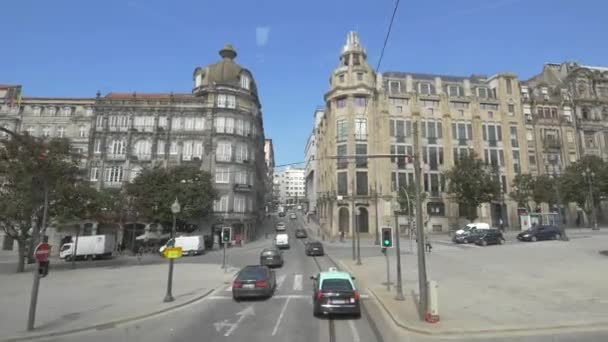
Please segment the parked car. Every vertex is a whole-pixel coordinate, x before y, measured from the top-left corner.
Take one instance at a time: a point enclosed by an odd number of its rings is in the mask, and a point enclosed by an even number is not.
[[[320,241],[310,241],[305,244],[305,254],[308,256],[322,256],[324,255],[324,251],[323,246]]]
[[[258,265],[251,265],[245,267],[239,271],[232,284],[232,289],[233,299],[237,301],[245,297],[271,297],[276,289],[276,277],[275,272],[270,269],[266,266]]]
[[[466,244],[475,242],[478,238],[482,236],[488,229],[467,228],[469,229],[463,229],[461,233],[457,233],[453,235],[452,241],[455,243],[464,243]]]
[[[286,213],[282,211],[278,213],[278,216],[281,217],[285,217]]]
[[[478,230],[483,233],[474,241],[476,245],[486,246],[492,244],[504,244],[505,240],[503,235],[501,231],[497,229],[487,229],[483,230]]]
[[[281,221],[277,223],[275,229],[277,231],[285,231],[286,229],[285,223]]]
[[[540,240],[557,239],[561,239],[561,234],[560,230],[556,227],[552,225],[539,225],[522,232],[517,235],[517,239],[521,241],[532,241],[534,242]]]
[[[275,236],[275,240],[274,243],[277,248],[290,248],[289,242],[289,238],[288,234],[284,233],[280,233]]]
[[[290,215],[290,219],[292,220],[296,220],[297,218],[297,214],[295,213],[291,213]]]
[[[326,272],[319,272],[316,276],[312,276],[314,292],[313,293],[313,315],[316,317],[325,314],[349,314],[357,317],[361,315],[360,304],[360,295],[353,281],[355,278],[348,273],[339,271],[335,268],[331,268]]]
[[[284,263],[284,259],[283,259],[281,251],[277,249],[273,248],[264,248],[260,254],[260,264],[266,266],[270,267],[275,266],[282,267]]]
[[[297,229],[296,228],[295,234],[296,238],[307,238],[307,233],[305,229],[301,228]]]

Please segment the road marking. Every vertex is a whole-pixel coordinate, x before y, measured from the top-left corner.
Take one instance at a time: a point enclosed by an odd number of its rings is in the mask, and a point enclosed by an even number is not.
[[[233,325],[233,323],[229,323],[227,319],[220,322],[215,322],[214,325],[217,333],[225,327],[232,327]]]
[[[354,324],[353,320],[349,320],[349,326],[350,326],[353,337],[353,342],[360,342],[360,337]]]
[[[229,286],[224,290],[229,292],[232,291],[232,285]]]
[[[302,291],[303,289],[303,284],[302,280],[303,280],[302,274],[296,274],[294,278],[293,290],[296,291]]]
[[[236,330],[238,326],[246,316],[253,315],[255,314],[253,308],[253,306],[250,306],[245,309],[237,313],[236,315],[240,316],[238,320],[228,329],[224,335],[225,336],[229,336]]]
[[[286,279],[286,275],[281,275],[277,278],[277,282],[276,289],[279,289]]]
[[[280,313],[274,328],[272,332],[272,336],[276,335],[282,319],[284,315],[285,311],[290,300],[289,296],[286,300],[284,305]]]

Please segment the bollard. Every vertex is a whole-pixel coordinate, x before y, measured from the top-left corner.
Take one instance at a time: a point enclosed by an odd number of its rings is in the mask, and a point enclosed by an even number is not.
[[[431,280],[427,282],[428,306],[428,310],[425,315],[425,321],[429,323],[436,323],[440,320],[439,316],[438,303],[438,285],[436,281]]]

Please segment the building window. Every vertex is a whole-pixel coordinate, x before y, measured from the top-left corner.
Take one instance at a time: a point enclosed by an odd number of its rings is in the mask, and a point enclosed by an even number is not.
[[[360,156],[363,155],[367,156],[367,144],[356,144],[356,155]],[[367,166],[367,158],[365,157],[360,157],[362,158],[357,157],[356,160],[356,167],[359,168],[366,168]]]
[[[367,172],[356,172],[356,194],[359,195],[367,195],[368,193],[368,183]]]
[[[247,162],[248,160],[248,146],[244,144],[238,144],[236,147],[236,161],[239,162]]]
[[[420,94],[430,95],[435,93],[434,91],[434,87],[429,83],[419,83],[418,86],[418,90]]]
[[[114,166],[106,168],[106,174],[105,181],[108,183],[119,183],[122,181],[123,177],[123,170],[122,166]]]
[[[94,142],[94,154],[100,154],[102,153],[101,149],[102,143],[101,139],[96,139]]]
[[[49,137],[50,135],[50,127],[43,127],[42,132],[42,136],[45,137]]]
[[[161,140],[157,141],[157,154],[160,155],[164,155],[165,153],[165,141]]]
[[[363,79],[363,73],[357,73],[357,79],[358,81],[362,81]]]
[[[223,117],[218,117],[214,119],[214,126],[216,133],[224,133],[225,131],[225,123],[226,119]]]
[[[531,141],[535,140],[533,138],[533,133],[532,129],[527,129],[526,132],[526,137],[527,141]]]
[[[79,137],[86,137],[87,135],[87,130],[85,126],[79,126]]]
[[[337,189],[338,195],[348,195],[348,180],[347,173],[345,172],[341,172],[337,173]]]
[[[469,123],[452,123],[452,139],[461,141],[466,144],[466,140],[472,140],[472,125]]]
[[[56,131],[57,137],[62,138],[65,136],[65,127],[61,126],[59,126]]]
[[[347,154],[347,144],[337,145],[337,156],[346,156]],[[348,160],[345,158],[338,158],[337,161],[337,168],[340,169],[344,169],[346,168],[348,164]]]
[[[62,115],[65,116],[71,116],[72,112],[72,108],[70,107],[63,107],[62,110]]]
[[[218,200],[214,201],[214,209],[213,207],[214,212],[226,212],[228,211],[229,197],[228,195],[222,195]]]
[[[167,117],[165,116],[160,116],[158,119],[158,124],[159,128],[163,128],[163,129],[167,128]]]
[[[450,101],[448,105],[452,108],[461,109],[468,109],[469,107],[469,103],[467,102],[454,101]]]
[[[238,171],[235,175],[235,183],[238,184],[248,184],[248,176],[247,171]]]
[[[215,182],[218,183],[229,183],[230,181],[230,170],[227,168],[216,168],[215,173]]]
[[[358,140],[366,140],[367,138],[367,120],[364,118],[356,118],[355,121],[355,139]]]
[[[341,120],[337,120],[336,124],[337,130],[336,128],[337,134],[337,141],[339,142],[346,141],[347,139],[347,123],[345,119],[339,119]]]
[[[457,85],[448,85],[447,90],[448,88],[448,96],[463,96],[463,94],[462,87],[461,87]]]
[[[227,95],[223,94],[218,94],[217,101],[217,106],[221,108],[226,108],[227,104]]]
[[[179,154],[179,146],[177,141],[173,141],[170,143],[169,150],[169,154],[174,156]]]
[[[363,96],[355,96],[354,101],[355,99],[355,105],[358,107],[365,107],[367,103],[367,98]]]
[[[477,90],[477,94],[479,98],[494,98],[493,93],[489,88],[483,87],[478,87]]]
[[[247,76],[243,75],[241,75],[240,78],[240,83],[242,88],[249,90],[250,88],[250,80]]]
[[[174,131],[178,131],[183,129],[182,122],[182,118],[178,117],[173,117],[171,122],[171,129]]]
[[[187,117],[183,119],[183,128],[188,131],[192,131],[194,128],[194,118],[190,117]]]
[[[120,155],[125,155],[126,153],[126,144],[124,140],[113,140],[110,145],[110,154],[115,156]]]
[[[512,80],[510,79],[506,79],[506,90],[507,94],[512,94]]]
[[[431,216],[444,216],[445,210],[445,208],[444,203],[438,202],[429,202],[427,205],[427,213]]]
[[[345,80],[345,76],[346,75],[342,74],[338,76],[340,84],[341,82],[342,84]]]
[[[236,122],[236,127],[235,125],[236,130],[236,134],[239,135],[243,135],[244,133],[244,125],[243,120],[239,119],[237,119]]]
[[[219,161],[229,162],[232,158],[232,146],[230,143],[226,142],[220,142],[217,144],[216,155],[216,160]]]
[[[34,107],[33,108],[33,112],[34,116],[40,116],[41,114],[41,107],[36,106]]]
[[[569,143],[573,143],[574,141],[573,132],[571,131],[567,131],[566,134],[567,142]]]
[[[90,181],[98,181],[99,177],[99,168],[97,167],[92,167],[90,171]]]
[[[421,135],[423,138],[438,139],[442,138],[442,123],[438,121],[422,121],[422,130]]]
[[[511,146],[516,148],[519,147],[518,142],[517,131],[517,127],[511,125],[510,130]]]
[[[513,152],[512,150],[513,160],[514,173],[519,174],[521,173],[520,162],[520,155],[518,150],[514,150]]]
[[[530,167],[535,168],[536,168],[536,156],[534,152],[533,151],[529,151],[528,154],[528,160]]]
[[[336,104],[337,108],[342,108],[346,107],[346,98],[341,98],[336,100]]]
[[[56,108],[54,107],[47,107],[46,110],[46,115],[49,116],[54,116],[56,113]]]
[[[508,111],[510,115],[514,115],[515,111],[515,105],[513,104],[508,104]]]
[[[232,134],[234,133],[234,119],[232,118],[226,118],[225,121],[225,133]]]
[[[195,142],[193,141],[187,141],[189,140],[182,142],[182,160],[192,160],[194,150],[194,146]]]

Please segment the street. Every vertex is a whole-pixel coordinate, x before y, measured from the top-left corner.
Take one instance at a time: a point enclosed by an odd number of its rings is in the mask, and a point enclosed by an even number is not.
[[[204,299],[186,307],[145,320],[51,339],[45,341],[187,341],[204,339],[206,341],[269,341],[381,341],[374,331],[373,324],[365,310],[359,319],[347,318],[319,319],[312,316],[312,282],[309,278],[321,269],[325,270],[335,264],[327,257],[305,257],[303,243],[294,237],[294,229],[300,225],[299,221],[286,221],[290,238],[291,249],[284,250],[285,265],[281,268],[276,269],[277,289],[273,297],[265,300],[250,300],[235,302],[232,298],[229,284]],[[260,249],[241,249],[233,248],[228,251],[228,264],[239,268],[249,264],[258,264]],[[271,246],[273,240],[267,239],[265,245]],[[369,296],[364,296],[363,303],[369,300]]]

